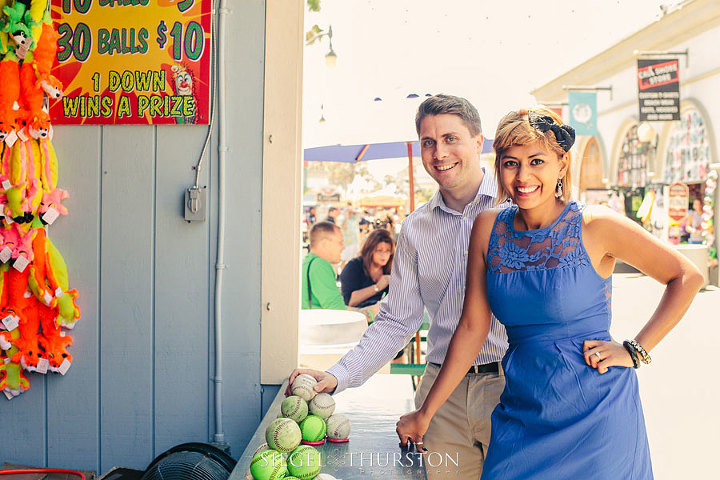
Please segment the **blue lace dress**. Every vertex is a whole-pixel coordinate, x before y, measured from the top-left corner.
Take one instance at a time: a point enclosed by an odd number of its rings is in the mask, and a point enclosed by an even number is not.
[[[585,363],[582,351],[584,340],[610,340],[609,329],[611,317],[611,280],[600,277],[592,265],[582,242],[582,207],[571,201],[551,227],[529,231],[514,231],[513,219],[518,207],[507,208],[498,215],[489,242],[487,280],[488,297],[493,312],[506,328],[510,346],[503,360],[506,379],[506,387],[493,414],[491,440],[481,479],[485,480],[554,479],[643,480],[653,478],[643,415],[634,368],[612,367],[602,375]]]

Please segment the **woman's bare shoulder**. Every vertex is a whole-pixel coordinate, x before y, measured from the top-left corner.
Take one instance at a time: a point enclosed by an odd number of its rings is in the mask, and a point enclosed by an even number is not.
[[[483,211],[479,213],[475,221],[476,224],[487,225],[489,224],[491,226],[493,225],[497,217],[505,208],[492,208]]]
[[[498,215],[505,209],[503,208],[492,208],[480,212],[477,216],[474,223],[473,230],[476,231],[478,236],[483,239],[487,239],[489,238]]]
[[[606,206],[600,205],[586,205],[583,210],[583,221],[586,226],[592,228],[611,228],[614,226],[625,226],[629,223],[635,223],[620,214]]]

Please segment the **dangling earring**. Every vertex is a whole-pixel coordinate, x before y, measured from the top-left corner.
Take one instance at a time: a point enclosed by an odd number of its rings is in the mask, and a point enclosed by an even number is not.
[[[562,180],[560,179],[558,179],[556,189],[556,198],[561,198],[563,195],[563,191]]]

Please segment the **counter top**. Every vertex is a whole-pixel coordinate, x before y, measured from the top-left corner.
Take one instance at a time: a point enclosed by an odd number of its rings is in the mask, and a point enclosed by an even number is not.
[[[372,478],[421,480],[425,478],[422,457],[415,452],[401,449],[395,431],[395,424],[400,416],[414,409],[412,384],[407,375],[376,374],[361,387],[347,390],[334,396],[336,403],[336,411],[349,417],[351,424],[350,442],[344,443],[327,443],[317,448],[321,453],[323,467],[321,472],[331,474],[339,480],[348,480]],[[248,469],[255,449],[265,441],[264,434],[269,423],[279,415],[287,383],[286,379],[228,480],[243,480]]]

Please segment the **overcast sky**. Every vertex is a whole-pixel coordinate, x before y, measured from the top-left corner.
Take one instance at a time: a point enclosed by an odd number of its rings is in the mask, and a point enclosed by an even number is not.
[[[678,3],[674,0],[381,0],[321,0],[321,13],[305,12],[306,30],[316,23],[323,29],[332,24],[334,49],[338,59],[335,69],[325,67],[324,55],[328,52],[327,38],[304,49],[303,147],[333,144],[412,140],[416,138],[413,120],[416,105],[423,99],[407,100],[407,94],[448,93],[466,97],[479,109],[486,136],[493,137],[496,124],[507,111],[535,103],[529,92],[656,20],[661,12],[660,5]],[[321,104],[326,122],[320,124]],[[376,97],[383,98],[382,102],[372,101]]]

